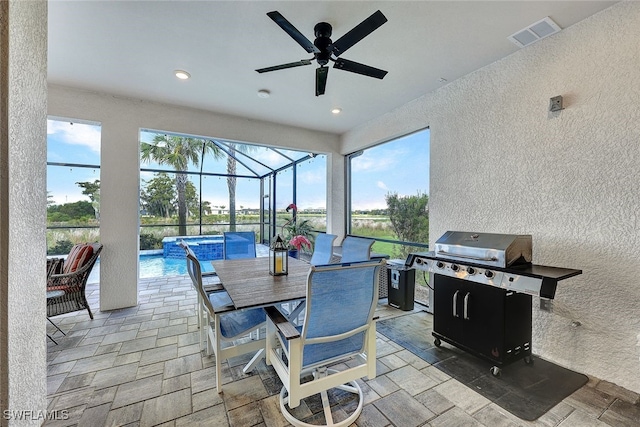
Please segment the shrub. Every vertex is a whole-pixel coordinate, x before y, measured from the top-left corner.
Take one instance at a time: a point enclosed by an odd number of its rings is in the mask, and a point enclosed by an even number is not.
[[[52,247],[47,250],[47,255],[64,255],[68,254],[73,246],[73,243],[69,240],[58,240]]]
[[[140,234],[140,250],[162,249],[162,237],[157,237],[151,234]]]

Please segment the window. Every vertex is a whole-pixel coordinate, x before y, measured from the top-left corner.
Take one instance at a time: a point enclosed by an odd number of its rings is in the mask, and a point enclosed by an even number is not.
[[[349,155],[347,165],[348,184],[347,205],[348,218],[347,229],[348,234],[373,238],[377,241],[372,248],[373,252],[381,253],[395,259],[405,259],[410,252],[427,251],[429,238],[428,197],[429,191],[430,133],[428,128]],[[426,285],[426,279],[417,277],[417,284]],[[427,301],[419,296],[419,287],[416,287],[416,299]]]
[[[284,210],[300,196],[303,203],[313,200],[322,212],[316,219],[318,230],[326,229],[326,202],[316,202],[316,196],[326,197],[326,178],[320,183],[311,181],[315,175],[326,177],[326,156],[212,138],[173,134],[144,129],[140,134],[141,154],[140,212],[141,236],[141,249],[160,249],[163,237],[210,234],[220,234],[224,231],[233,230],[256,231],[259,241],[266,242],[290,216]]]
[[[371,252],[381,253],[395,259],[406,259],[409,253],[428,251],[429,239],[429,128],[390,141],[349,155],[347,163],[347,214],[347,233],[358,236],[371,237],[376,239]],[[430,290],[427,274],[416,274],[415,300],[426,304]]]
[[[84,242],[99,241],[100,195],[100,154],[101,128],[100,124],[59,118],[50,118],[47,123],[47,251],[48,255],[67,255],[73,244]]]

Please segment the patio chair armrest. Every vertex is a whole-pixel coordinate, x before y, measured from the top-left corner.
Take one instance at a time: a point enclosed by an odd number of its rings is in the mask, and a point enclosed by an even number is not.
[[[48,258],[46,262],[47,264],[47,277],[49,277],[54,274],[61,274],[62,272],[63,267],[64,263],[64,259],[62,258]]]
[[[47,290],[67,290],[73,288],[78,288],[78,289],[82,287],[82,275],[75,272],[72,273],[64,274],[58,274],[52,275],[48,277],[46,286]]]
[[[265,312],[266,312],[269,319],[276,327],[286,340],[296,339],[300,337],[300,333],[292,323],[274,306],[264,307]]]

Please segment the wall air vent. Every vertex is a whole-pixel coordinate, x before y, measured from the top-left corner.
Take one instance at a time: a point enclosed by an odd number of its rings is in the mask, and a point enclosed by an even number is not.
[[[531,44],[537,41],[560,31],[562,29],[550,18],[545,16],[545,18],[515,33],[508,37],[509,40],[521,48]]]

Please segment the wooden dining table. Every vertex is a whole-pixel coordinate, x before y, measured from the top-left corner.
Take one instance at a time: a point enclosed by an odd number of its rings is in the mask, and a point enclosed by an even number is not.
[[[216,260],[211,262],[224,288],[232,300],[234,307],[229,307],[229,310],[238,310],[256,307],[261,307],[301,300],[306,297],[306,288],[307,278],[311,267],[309,263],[289,256],[288,263],[288,274],[281,276],[272,276],[269,272],[269,257],[263,257],[249,258],[228,260]]]
[[[309,263],[290,257],[288,259],[288,275],[272,276],[269,272],[269,257],[250,258],[211,261],[219,280],[233,302],[233,307],[226,307],[221,310],[216,310],[217,314],[235,310],[278,305],[289,302],[302,301],[306,298],[306,290],[307,278],[311,267]],[[250,372],[264,356],[264,349],[260,349],[243,368],[244,373]],[[289,315],[295,317],[305,305],[301,303]]]

